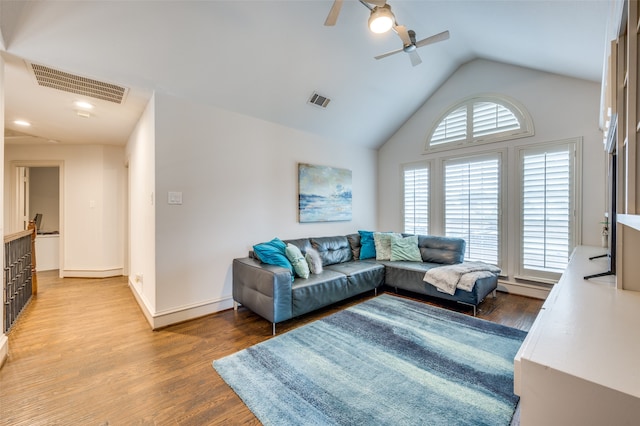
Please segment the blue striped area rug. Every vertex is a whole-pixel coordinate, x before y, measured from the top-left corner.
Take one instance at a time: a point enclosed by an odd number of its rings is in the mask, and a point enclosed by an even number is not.
[[[518,400],[513,393],[513,359],[525,336],[525,332],[465,315],[390,295],[385,294],[213,362],[216,370],[264,425],[509,425]]]

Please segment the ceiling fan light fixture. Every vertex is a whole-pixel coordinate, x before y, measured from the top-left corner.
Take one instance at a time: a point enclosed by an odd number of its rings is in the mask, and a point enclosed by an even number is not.
[[[369,27],[372,32],[377,33],[384,33],[390,30],[393,26],[395,22],[395,17],[393,14],[389,5],[385,4],[384,6],[377,6],[372,9],[368,22]]]

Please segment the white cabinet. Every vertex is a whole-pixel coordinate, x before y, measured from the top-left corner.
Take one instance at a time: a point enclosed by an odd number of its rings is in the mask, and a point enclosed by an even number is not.
[[[616,287],[615,278],[611,276],[585,280],[583,276],[607,270],[607,259],[588,259],[602,253],[602,247],[577,247],[561,279],[554,287],[516,356],[514,380],[515,391],[521,398],[521,425],[627,425],[637,425],[640,418],[640,303],[640,292],[623,290]]]
[[[35,243],[36,247],[36,271],[43,271],[59,269],[59,234],[52,234],[50,235],[37,235]]]

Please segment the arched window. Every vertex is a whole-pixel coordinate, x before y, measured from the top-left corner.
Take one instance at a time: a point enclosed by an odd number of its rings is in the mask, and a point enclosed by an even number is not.
[[[427,140],[426,151],[443,148],[449,149],[453,147],[481,143],[486,143],[530,136],[534,134],[532,121],[527,111],[513,101],[500,96],[487,95],[468,98],[458,103],[444,113],[430,132]]]

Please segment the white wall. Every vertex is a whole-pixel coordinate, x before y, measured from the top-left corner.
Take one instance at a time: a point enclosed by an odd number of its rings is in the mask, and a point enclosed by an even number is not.
[[[475,60],[460,67],[443,85],[402,127],[379,151],[378,162],[378,224],[381,229],[403,230],[401,164],[420,161],[435,155],[424,156],[424,151],[427,134],[444,112],[462,99],[476,94],[494,94],[503,95],[515,100],[524,106],[532,116],[536,135],[528,138],[491,144],[491,148],[505,148],[519,144],[548,142],[578,137],[583,137],[582,221],[581,238],[584,245],[601,245],[601,222],[605,211],[605,155],[603,150],[602,135],[598,128],[598,121],[600,98],[600,87],[598,83],[564,77],[485,60]],[[514,192],[515,174],[515,159],[512,155],[508,164],[509,182],[508,232],[517,232],[514,215],[517,199]],[[456,155],[487,149],[489,145],[457,150]],[[508,256],[508,274],[513,277],[515,265],[513,256]],[[508,254],[513,253],[518,249],[511,244],[506,248]],[[451,156],[453,151],[439,152],[436,156]]]
[[[156,310],[155,227],[155,147],[155,95],[150,101],[130,137],[126,149],[126,157],[128,166],[129,218],[129,282],[148,320],[152,322]]]
[[[0,330],[0,367],[3,364],[8,354],[9,347],[8,346],[8,339],[3,332],[5,328],[4,319],[5,315],[1,315],[0,324],[2,327]],[[4,60],[0,55],[0,117],[4,117]],[[1,137],[2,139],[0,157],[0,175],[4,175],[4,118],[0,123]],[[0,216],[4,216],[4,207],[6,204],[3,199],[0,199]],[[0,231],[4,236],[6,228],[3,226],[4,222],[3,217],[0,221]],[[4,244],[2,244],[2,248],[0,248],[0,255],[3,260],[4,258]],[[0,33],[0,44],[4,45],[3,39]]]
[[[9,210],[13,204],[11,198],[11,185],[14,180],[11,171],[16,164],[41,166],[59,163],[63,182],[60,189],[63,212],[60,227],[62,246],[60,255],[62,263],[61,276],[75,276],[96,277],[118,275],[122,274],[124,263],[124,204],[125,190],[124,151],[123,147],[88,145],[5,145],[4,197],[5,229],[11,229]]]
[[[188,316],[200,315],[231,306],[231,267],[233,258],[246,256],[252,245],[276,236],[283,239],[310,236],[344,235],[363,228],[374,229],[376,222],[376,151],[339,145],[312,135],[254,118],[156,93],[155,104],[156,284],[156,317],[170,316],[177,311],[190,309]],[[302,225],[297,222],[297,166],[299,162],[351,169],[353,181],[353,221]],[[167,205],[168,191],[183,192],[183,205]],[[131,198],[147,198],[148,194],[142,193]],[[182,319],[174,316],[170,321]]]

